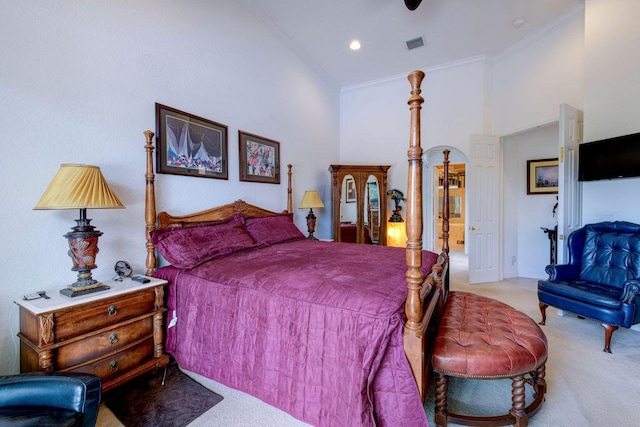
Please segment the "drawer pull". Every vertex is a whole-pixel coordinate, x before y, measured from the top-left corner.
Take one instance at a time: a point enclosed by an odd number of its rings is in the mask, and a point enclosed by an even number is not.
[[[116,334],[115,332],[110,334],[109,339],[110,344],[114,344],[118,343],[119,339],[117,333]]]
[[[114,305],[110,305],[108,308],[108,316],[115,316],[117,313],[117,307]]]
[[[114,361],[111,361],[109,366],[112,373],[118,370],[118,363],[115,359]]]

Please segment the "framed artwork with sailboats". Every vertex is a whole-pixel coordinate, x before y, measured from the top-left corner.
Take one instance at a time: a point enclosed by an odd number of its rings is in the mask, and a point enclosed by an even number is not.
[[[184,175],[222,179],[228,179],[228,147],[227,126],[204,118],[200,117],[160,104],[156,103],[156,139],[157,143],[156,158],[156,170],[160,173]]]

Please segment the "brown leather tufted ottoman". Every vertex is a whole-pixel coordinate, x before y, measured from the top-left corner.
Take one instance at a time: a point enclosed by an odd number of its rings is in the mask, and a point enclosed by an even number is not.
[[[545,363],[547,359],[547,338],[535,321],[523,313],[499,301],[471,293],[454,291],[449,293],[435,341],[432,361],[433,369],[436,374],[435,405],[435,421],[438,426],[445,427],[449,421],[460,424],[491,426],[514,425],[518,427],[528,426],[528,417],[536,413],[544,399],[546,389],[545,376]],[[455,377],[477,379],[512,379],[512,407],[508,414],[498,416],[484,417],[448,413],[447,406],[448,377]],[[525,383],[532,386],[535,398],[529,406],[525,407]]]

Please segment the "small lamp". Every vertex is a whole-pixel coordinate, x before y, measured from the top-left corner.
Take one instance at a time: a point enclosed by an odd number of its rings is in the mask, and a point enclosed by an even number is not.
[[[60,290],[61,294],[72,297],[109,289],[109,287],[91,278],[91,270],[97,267],[95,260],[98,250],[98,239],[103,233],[97,230],[90,223],[91,219],[86,218],[86,209],[124,208],[123,204],[111,190],[97,166],[70,164],[63,164],[34,208],[36,210],[61,209],[80,209],[80,218],[76,220],[77,225],[69,232],[64,235],[68,240],[69,246],[69,255],[73,262],[72,271],[77,271],[77,281]]]
[[[324,205],[317,192],[313,190],[309,191],[305,191],[301,202],[298,209],[304,209],[308,208],[310,209],[309,213],[306,218],[308,230],[309,234],[308,239],[317,240],[313,235],[315,229],[316,221],[316,217],[313,212],[313,208],[324,208]]]
[[[387,191],[387,195],[391,197],[394,202],[395,206],[392,216],[390,217],[389,222],[405,222],[400,214],[401,209],[400,202],[406,200],[402,192],[396,189],[391,190]]]
[[[403,219],[400,213],[402,209],[400,205],[401,201],[406,200],[402,192],[396,189],[392,189],[387,192],[394,202],[395,206],[392,216],[389,218],[387,226],[387,245],[389,246],[402,247],[406,245],[406,227]]]

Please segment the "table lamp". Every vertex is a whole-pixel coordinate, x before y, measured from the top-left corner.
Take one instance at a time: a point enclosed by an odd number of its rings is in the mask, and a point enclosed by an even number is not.
[[[391,197],[395,204],[392,216],[389,218],[387,226],[387,246],[404,247],[406,244],[406,226],[400,212],[402,209],[400,202],[406,200],[402,192],[396,189],[393,189],[386,192]]]
[[[315,229],[316,221],[316,217],[313,212],[313,208],[324,208],[324,205],[317,192],[313,190],[305,191],[301,202],[298,209],[303,209],[310,208],[309,213],[306,217],[308,230],[309,234],[308,239],[317,240],[313,235]]]
[[[69,232],[63,236],[68,239],[69,247],[68,253],[73,262],[72,271],[77,271],[77,281],[60,290],[61,294],[72,297],[109,289],[109,286],[103,284],[92,278],[91,270],[97,268],[95,261],[98,250],[98,239],[103,233],[97,230],[90,223],[91,219],[86,218],[86,208],[96,209],[125,208],[122,203],[109,187],[97,166],[70,164],[62,164],[60,168],[39,201],[33,209],[37,210],[60,209],[80,209],[80,218],[76,220],[77,225]]]

